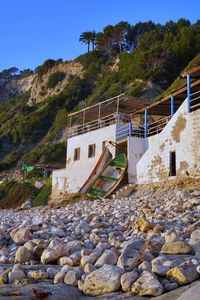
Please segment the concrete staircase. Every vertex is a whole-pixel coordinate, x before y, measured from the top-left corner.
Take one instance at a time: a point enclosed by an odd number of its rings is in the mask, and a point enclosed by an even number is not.
[[[135,190],[136,184],[129,184],[125,185],[118,189],[111,195],[111,199],[125,198],[129,197],[130,194]]]

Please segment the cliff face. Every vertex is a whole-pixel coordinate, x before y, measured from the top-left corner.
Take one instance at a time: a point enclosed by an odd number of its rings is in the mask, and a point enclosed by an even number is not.
[[[54,66],[48,70],[49,71],[42,76],[40,76],[36,75],[32,83],[31,89],[30,92],[30,98],[28,102],[29,106],[30,105],[35,101],[37,103],[42,101],[46,98],[50,96],[55,95],[62,91],[64,87],[68,82],[70,75],[74,75],[81,76],[82,74],[82,66],[80,63],[72,62],[65,62]],[[52,87],[48,84],[50,79],[52,75],[59,74],[57,73],[63,74],[63,79],[58,82],[53,86]]]
[[[32,75],[27,76],[23,78],[17,77],[19,76],[14,76],[10,78],[0,78],[0,103],[8,99],[13,97],[13,96],[22,94],[25,92],[30,91],[30,97],[28,103],[30,106],[33,102],[37,103],[42,101],[49,96],[57,94],[61,91],[68,82],[70,76],[73,75],[82,76],[82,64],[75,62],[62,62],[48,69],[48,70],[44,75],[40,76],[36,73]],[[53,74],[62,74],[62,78],[56,83],[52,86],[49,85],[49,80]]]
[[[31,88],[36,75],[34,74],[35,75],[31,75],[24,78],[8,78],[10,79],[4,78],[0,79],[0,103],[18,94],[22,94],[25,92],[29,91]]]

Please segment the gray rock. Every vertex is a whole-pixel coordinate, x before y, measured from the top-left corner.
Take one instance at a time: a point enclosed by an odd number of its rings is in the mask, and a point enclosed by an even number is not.
[[[142,261],[144,257],[145,243],[145,241],[141,239],[137,239],[130,242],[126,245],[122,251],[122,253],[119,258],[117,264],[117,265],[126,271],[131,271],[139,265]]]
[[[172,242],[169,242],[164,244],[161,250],[162,253],[167,254],[188,254],[193,252],[192,247],[185,241],[176,241]]]
[[[70,270],[70,272],[69,270],[65,276],[64,280],[64,284],[65,283],[69,285],[76,286],[78,286],[78,282],[81,278],[81,273],[77,270]]]
[[[29,229],[30,228],[17,228],[13,230],[10,234],[11,237],[16,244],[21,245],[26,244],[24,243],[28,242],[32,235]]]
[[[101,267],[106,264],[112,265],[116,265],[118,257],[117,256],[115,252],[110,250],[106,250],[98,260],[96,261],[95,266],[96,267],[98,268]]]
[[[83,292],[88,295],[94,296],[101,295],[117,291],[120,287],[120,279],[123,272],[119,267],[115,266],[108,265],[104,265],[104,266],[97,270],[89,274],[86,278],[83,285]]]
[[[139,275],[140,274],[136,271],[131,271],[133,272],[128,272],[122,275],[121,278],[121,286],[123,291],[126,292],[130,292],[131,290],[132,284],[138,279]]]
[[[23,263],[28,262],[33,259],[34,259],[33,255],[32,254],[25,246],[21,246],[21,248],[20,246],[16,252],[15,257],[15,262],[18,262]]]
[[[162,286],[155,275],[151,272],[144,270],[140,278],[132,285],[132,292],[140,296],[158,296],[162,294],[163,292],[163,288]]]
[[[199,275],[197,271],[195,266],[190,262],[186,262],[176,267],[175,267],[171,269],[167,272],[167,277],[168,279],[177,281],[179,285],[182,285],[187,284],[196,280],[197,278],[198,280]]]
[[[14,281],[19,280],[21,280],[25,278],[26,276],[24,272],[20,270],[14,270],[10,272],[9,271],[8,278],[10,284],[14,283]]]

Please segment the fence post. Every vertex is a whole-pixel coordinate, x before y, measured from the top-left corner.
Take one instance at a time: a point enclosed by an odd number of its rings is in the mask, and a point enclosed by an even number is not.
[[[148,143],[147,139],[148,133],[148,111],[149,110],[145,109],[144,120],[144,150],[146,151],[148,146],[147,142]]]
[[[148,124],[148,111],[149,110],[145,109],[144,122],[145,137],[146,138],[147,138],[147,134]]]
[[[191,89],[190,84],[190,74],[187,74],[187,94],[188,108],[188,113],[190,113],[190,87]]]
[[[171,116],[175,115],[174,114],[174,97],[175,96],[171,95]]]
[[[131,138],[132,134],[132,122],[130,122],[129,125],[129,135]]]

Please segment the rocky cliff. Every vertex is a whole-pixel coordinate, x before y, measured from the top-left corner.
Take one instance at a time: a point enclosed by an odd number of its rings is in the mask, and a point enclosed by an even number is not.
[[[71,75],[75,75],[80,76],[82,75],[82,65],[77,62],[64,62],[60,61],[59,63],[54,63],[56,64],[49,68],[46,73],[41,75],[37,73],[37,71],[33,74],[26,76],[22,78],[19,76],[1,76],[0,81],[0,102],[2,102],[13,97],[14,96],[22,94],[25,92],[30,91],[30,97],[28,101],[29,105],[43,101],[47,97],[58,94],[64,87],[68,82]]]

